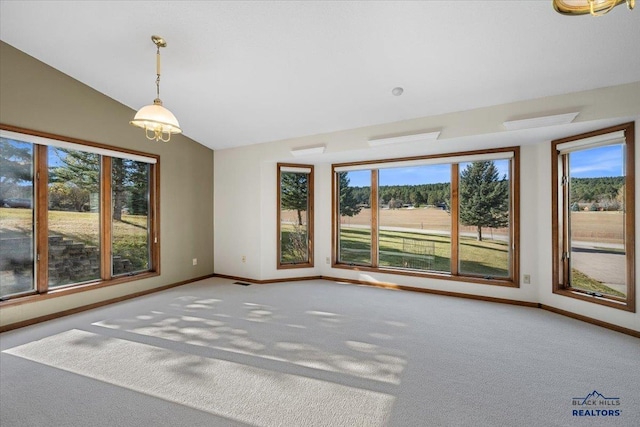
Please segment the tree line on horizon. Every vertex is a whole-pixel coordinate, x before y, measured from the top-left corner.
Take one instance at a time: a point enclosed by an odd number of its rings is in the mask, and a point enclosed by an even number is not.
[[[378,188],[381,204],[387,205],[392,199],[401,202],[394,207],[400,207],[407,203],[415,206],[449,204],[450,194],[450,183],[445,183],[394,185],[382,186]],[[571,203],[601,203],[616,200],[624,187],[625,177],[596,177],[594,178],[571,178]],[[351,188],[358,204],[369,206],[370,186],[355,186]]]
[[[609,210],[618,210],[623,208],[624,202],[624,196],[625,176],[618,177],[573,178],[570,179],[570,203],[573,210],[579,210],[580,204],[589,204],[592,211],[597,207],[603,208]]]
[[[437,183],[433,184],[399,185],[378,186],[379,200],[382,205],[390,205],[389,208],[399,208],[406,204],[411,204],[417,207],[425,205],[444,205],[448,206],[450,198],[450,183]],[[365,206],[370,206],[370,186],[364,186],[362,187],[352,187],[353,195],[358,204]]]

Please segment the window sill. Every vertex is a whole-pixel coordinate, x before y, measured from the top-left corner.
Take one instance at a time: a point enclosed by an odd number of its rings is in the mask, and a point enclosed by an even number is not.
[[[605,296],[590,295],[582,291],[574,290],[570,288],[562,288],[553,291],[555,292],[552,293],[572,298],[621,310],[627,311],[635,313],[635,307],[631,301],[631,303],[615,299],[605,297]]]
[[[77,293],[89,291],[130,282],[149,278],[159,276],[159,272],[151,271],[128,276],[120,276],[109,280],[86,283],[79,285],[65,287],[51,290],[46,293],[40,294],[30,294],[22,296],[17,296],[0,302],[2,308],[41,301],[53,298],[61,297]]]
[[[510,279],[504,278],[505,279],[492,278],[490,279],[481,277],[453,275],[446,273],[425,272],[413,271],[380,267],[372,267],[352,264],[333,263],[332,268],[361,271],[366,271],[386,274],[410,276],[417,277],[462,282],[489,285],[519,288],[519,283]]]
[[[308,263],[302,263],[294,264],[296,263],[288,264],[281,264],[277,265],[277,269],[279,270],[294,269],[309,268],[313,268],[315,264],[311,263],[307,262]]]

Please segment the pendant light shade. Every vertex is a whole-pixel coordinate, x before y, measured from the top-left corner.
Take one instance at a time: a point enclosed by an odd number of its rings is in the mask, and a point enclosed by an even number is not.
[[[136,114],[130,124],[144,129],[147,139],[158,141],[168,142],[172,134],[180,134],[182,131],[176,118],[169,110],[164,107],[159,97],[160,69],[160,47],[166,47],[166,42],[163,38],[153,35],[152,40],[157,47],[157,58],[156,62],[157,68],[157,76],[156,80],[157,96],[153,104],[142,107]]]
[[[182,132],[176,117],[167,109],[162,104],[161,99],[155,99],[153,104],[142,107],[136,114],[134,118],[130,123],[135,126],[141,127],[145,130],[147,138],[153,140],[161,140],[165,142],[169,142],[171,134],[178,134]]]

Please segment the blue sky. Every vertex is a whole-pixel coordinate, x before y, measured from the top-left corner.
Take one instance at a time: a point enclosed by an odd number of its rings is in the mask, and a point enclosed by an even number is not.
[[[570,154],[570,162],[571,176],[575,178],[613,177],[623,176],[623,145],[617,144],[574,152]],[[450,166],[446,164],[414,167],[380,169],[379,176],[379,185],[413,185],[450,182]],[[370,171],[353,171],[348,174],[351,186],[370,186]],[[508,173],[508,160],[499,160],[495,161],[500,177]],[[461,163],[460,169],[466,168],[466,163]]]
[[[570,154],[570,175],[574,178],[611,177],[623,176],[623,144],[617,144],[579,151]]]
[[[434,165],[413,167],[382,169],[379,172],[379,185],[383,186],[388,185],[405,185],[442,183],[450,181],[451,169],[447,163],[442,165]]]
[[[48,149],[48,164],[49,168],[63,165],[62,158],[66,157],[66,153],[60,150],[53,148]],[[23,148],[28,148],[31,156],[33,156],[33,151],[32,144],[28,142],[21,141],[3,138],[4,141],[8,141],[15,147],[25,149]]]
[[[379,169],[379,185],[383,186],[388,185],[417,185],[422,184],[445,183],[450,182],[451,172],[449,164],[434,165],[398,168]],[[370,186],[370,171],[353,171],[348,174],[351,186]],[[501,178],[506,173],[508,177],[508,160],[500,160],[495,162]],[[466,167],[466,163],[460,164],[461,170]]]

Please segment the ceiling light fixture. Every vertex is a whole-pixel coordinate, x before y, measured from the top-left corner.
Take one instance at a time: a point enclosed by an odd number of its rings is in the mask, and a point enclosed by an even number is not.
[[[168,142],[172,134],[180,134],[182,131],[176,118],[168,109],[164,108],[159,96],[160,74],[160,47],[166,47],[166,42],[161,36],[151,35],[152,42],[157,46],[156,63],[157,75],[156,82],[157,96],[152,105],[148,105],[141,108],[129,124],[145,129],[145,136],[150,140]]]
[[[601,16],[609,12],[616,6],[625,2],[631,11],[635,5],[635,0],[553,0],[553,7],[558,12],[565,15],[577,15],[590,14],[594,16]]]
[[[396,87],[392,89],[392,94],[395,96],[399,96],[403,94],[404,90],[402,87]]]

